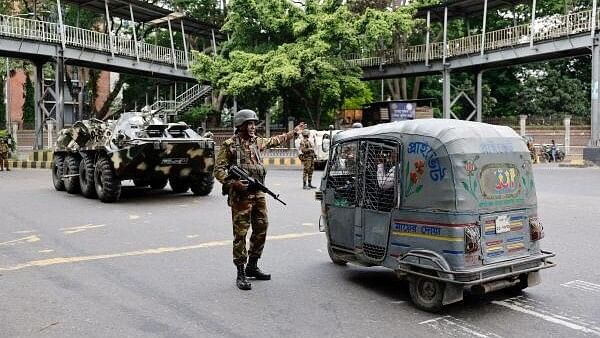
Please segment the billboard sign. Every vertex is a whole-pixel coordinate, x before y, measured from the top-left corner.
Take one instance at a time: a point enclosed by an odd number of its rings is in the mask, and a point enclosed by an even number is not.
[[[395,121],[410,120],[415,119],[416,111],[416,104],[413,102],[391,102],[389,105],[390,121]]]

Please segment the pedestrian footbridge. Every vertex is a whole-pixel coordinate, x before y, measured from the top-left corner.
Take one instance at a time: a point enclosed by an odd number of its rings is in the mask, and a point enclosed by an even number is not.
[[[424,44],[348,55],[346,59],[352,64],[360,66],[363,70],[363,78],[367,80],[376,79],[413,76],[440,73],[446,70],[476,71],[558,58],[590,54],[593,43],[591,32],[599,27],[598,13],[594,16],[591,9],[574,13],[540,18],[532,24],[530,23],[447,41]]]
[[[193,53],[160,46],[136,40],[126,36],[121,36],[94,31],[71,26],[13,16],[0,15],[0,56],[11,57],[43,62],[53,60],[59,57],[63,57],[68,64],[106,70],[122,73],[130,73],[179,81],[195,81],[189,69],[190,65],[194,60]]]

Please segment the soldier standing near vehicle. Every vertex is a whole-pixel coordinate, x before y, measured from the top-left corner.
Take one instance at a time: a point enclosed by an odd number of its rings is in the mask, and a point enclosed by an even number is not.
[[[5,167],[7,171],[10,171],[8,164],[9,152],[10,148],[8,142],[8,138],[0,138],[0,171],[3,171]]]
[[[303,164],[303,189],[312,189],[317,187],[312,185],[312,178],[314,170],[314,163],[315,155],[314,148],[312,144],[309,139],[310,131],[306,129],[302,131],[303,138],[300,143],[300,158]]]
[[[247,278],[251,277],[261,280],[270,280],[271,276],[258,268],[257,261],[261,257],[265,242],[268,225],[266,202],[264,193],[259,191],[248,191],[248,181],[231,179],[228,174],[228,170],[231,165],[235,165],[247,171],[251,177],[263,183],[266,173],[262,160],[261,152],[265,149],[280,145],[294,138],[295,134],[301,132],[305,127],[304,123],[301,123],[288,133],[269,138],[263,138],[255,135],[258,118],[254,111],[247,109],[243,109],[234,114],[235,135],[222,143],[217,155],[214,175],[217,180],[223,184],[223,193],[228,195],[228,203],[232,211],[233,233],[234,237],[233,246],[233,262],[237,269],[236,286],[242,290],[251,290],[251,284]],[[252,228],[249,251],[246,248],[246,233]]]

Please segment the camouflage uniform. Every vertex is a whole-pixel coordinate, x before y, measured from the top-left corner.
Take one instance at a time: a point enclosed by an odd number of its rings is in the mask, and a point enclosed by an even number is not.
[[[308,138],[304,137],[301,141],[300,144],[301,160],[303,164],[303,187],[308,188],[312,187],[312,179],[314,168],[314,160],[315,154],[313,146]]]
[[[4,139],[0,139],[0,170],[4,170],[5,167],[8,171],[9,170],[8,166],[8,162],[7,160],[9,156],[9,146],[6,140]]]
[[[278,146],[288,141],[294,137],[294,131],[285,134],[269,138],[255,137],[245,140],[236,135],[223,142],[216,157],[216,163],[214,173],[215,178],[223,184],[223,192],[228,194],[228,203],[232,211],[233,233],[234,237],[233,246],[233,263],[237,266],[245,264],[248,257],[260,258],[264,247],[268,225],[266,202],[264,192],[238,192],[231,187],[234,180],[228,178],[227,170],[231,165],[235,164],[249,172],[250,176],[264,183],[266,171],[262,161],[261,152],[265,149]],[[252,227],[252,234],[250,238],[250,249],[246,251],[246,235],[250,227]]]

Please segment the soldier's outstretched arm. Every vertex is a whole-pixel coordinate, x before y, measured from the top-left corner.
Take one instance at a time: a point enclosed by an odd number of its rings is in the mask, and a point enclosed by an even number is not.
[[[267,138],[257,138],[257,142],[261,150],[269,148],[276,147],[294,138],[297,134],[302,132],[307,125],[303,122],[299,123],[294,129],[285,134],[279,135],[273,137]]]

